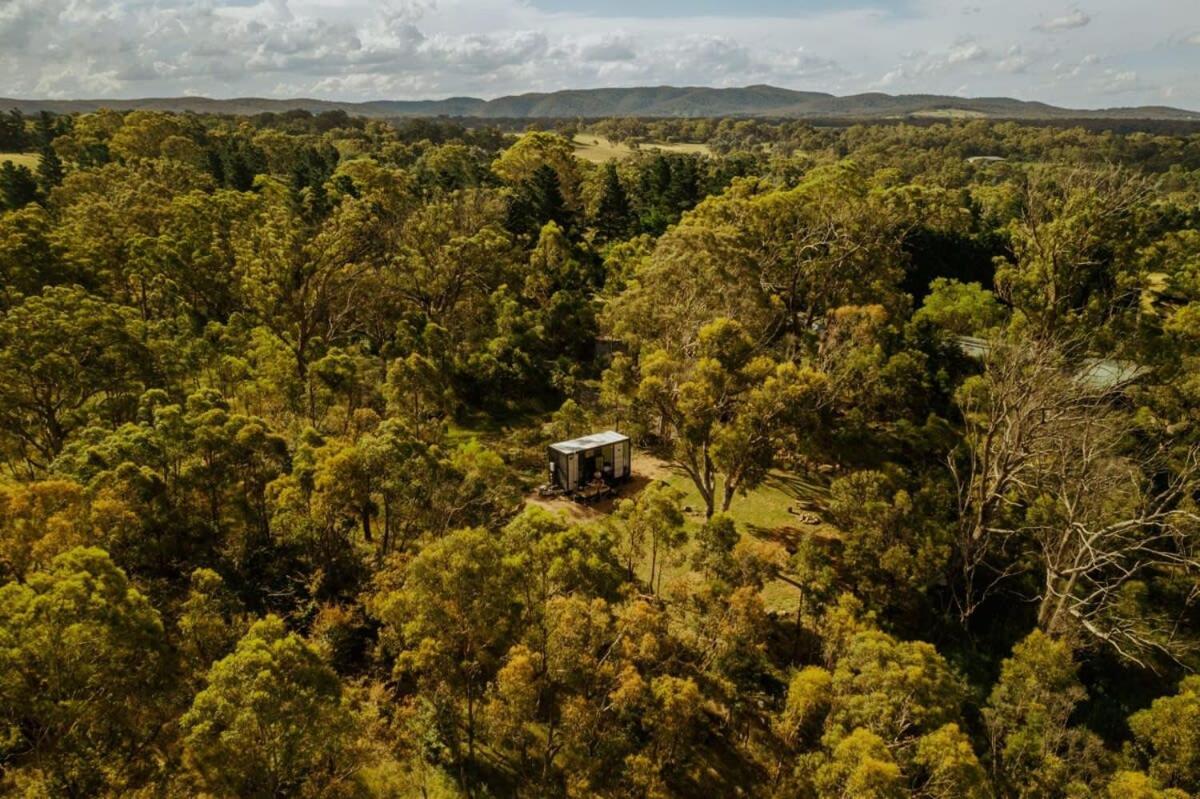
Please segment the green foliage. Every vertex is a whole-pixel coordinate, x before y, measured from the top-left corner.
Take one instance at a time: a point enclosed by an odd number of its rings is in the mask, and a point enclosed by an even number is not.
[[[1108,785],[1106,795],[1111,799],[1185,799],[1188,793],[1175,789],[1161,789],[1146,775],[1140,772],[1128,771],[1119,771]]]
[[[0,319],[0,424],[8,453],[42,468],[57,456],[73,434],[92,419],[110,423],[126,419],[149,374],[149,357],[130,309],[93,296],[78,287],[54,287],[24,300]]]
[[[905,795],[904,785],[900,769],[882,738],[866,729],[856,729],[838,743],[828,763],[822,766],[817,773],[817,783],[821,796],[860,797],[867,799],[896,799]]]
[[[39,186],[32,173],[27,166],[14,164],[11,160],[6,160],[0,167],[0,209],[17,210],[37,200],[39,196]]]
[[[464,529],[432,543],[406,565],[395,590],[382,590],[373,602],[372,611],[384,626],[383,643],[395,656],[396,677],[414,677],[429,687],[430,693],[453,702],[454,712],[460,715],[466,732],[466,757],[473,760],[479,708],[487,684],[494,676],[516,620],[516,608],[510,600],[515,575],[506,566],[497,540],[484,529]]]
[[[251,627],[234,652],[212,665],[204,689],[197,693],[190,709],[180,718],[186,757],[202,788],[218,795],[245,797],[306,796],[362,796],[354,780],[358,765],[354,744],[354,718],[344,699],[338,677],[299,636],[287,632],[281,620],[270,616]]]
[[[936,278],[931,284],[921,307],[913,316],[913,322],[928,321],[952,334],[977,336],[986,334],[1002,322],[1004,318],[1003,310],[992,292],[984,289],[978,282],[962,283],[948,278]]]
[[[680,505],[682,494],[665,483],[648,486],[635,500],[622,500],[613,518],[621,535],[621,552],[630,580],[634,577],[636,564],[644,561],[649,552],[649,584],[652,591],[657,592],[665,569],[670,561],[672,554],[685,543],[687,535]]]
[[[1064,641],[1052,639],[1037,629],[1015,646],[1011,657],[1003,662],[999,680],[992,690],[984,715],[999,772],[1019,796],[1038,797],[1059,795],[1080,772],[1078,763],[1071,763],[1069,752],[1077,733],[1069,727],[1069,719],[1077,704],[1086,698],[1086,691],[1080,684],[1070,648]]]
[[[19,769],[40,772],[50,795],[93,795],[135,784],[145,766],[139,758],[140,751],[154,740],[167,710],[163,692],[169,655],[161,616],[101,549],[77,547],[57,557],[46,571],[33,572],[24,582],[9,582],[0,588],[0,742],[0,758]]]
[[[849,585],[878,613],[893,608],[913,608],[916,598],[941,578],[950,556],[949,532],[935,514],[937,497],[921,491],[915,496],[904,490],[894,490],[889,479],[883,473],[869,471],[854,473],[834,480],[830,487],[829,518],[842,531],[841,568]]]
[[[137,423],[127,423],[109,432],[94,427],[66,448],[55,464],[56,470],[114,496],[125,498],[141,525],[109,530],[108,545],[121,562],[140,572],[171,571],[171,565],[191,559],[202,562],[212,553],[220,552],[239,568],[248,567],[272,547],[267,487],[288,465],[287,444],[263,419],[230,411],[227,400],[212,390],[197,391],[182,405],[170,402],[163,391],[154,390],[140,397]]]
[[[602,240],[617,240],[626,238],[630,230],[632,219],[632,210],[629,198],[618,174],[615,163],[610,162],[605,165],[602,193],[595,214],[593,222]]]
[[[926,795],[940,799],[959,797],[966,799],[986,799],[992,795],[987,777],[974,751],[970,740],[960,729],[957,724],[950,723],[922,737],[918,742],[914,762],[922,770],[924,782],[923,790]]]
[[[1176,694],[1155,699],[1151,706],[1132,715],[1129,720],[1138,754],[1148,762],[1148,774],[1160,785],[1192,793],[1200,789],[1200,725],[1200,678],[1188,675],[1180,684]]]
[[[505,149],[501,156],[494,161],[491,167],[493,172],[512,186],[528,182],[545,187],[556,186],[555,191],[561,191],[561,201],[571,208],[576,208],[579,198],[580,169],[570,141],[556,134],[539,131],[534,131],[521,136],[513,145]],[[546,166],[553,173],[554,181],[549,181]],[[540,220],[539,225],[551,220],[548,217]]]
[[[830,707],[832,696],[832,675],[825,669],[815,666],[809,666],[797,672],[789,682],[785,706],[777,725],[781,735],[792,747],[804,741],[814,742]]]
[[[740,323],[720,317],[700,330],[695,358],[676,357],[666,349],[651,349],[641,364],[642,377],[636,397],[655,410],[672,434],[672,458],[692,480],[706,505],[706,515],[728,510],[734,496],[760,484],[772,466],[781,432],[804,426],[815,414],[825,377],[816,371],[790,363],[777,363],[768,356],[754,354],[754,343]],[[718,495],[718,478],[723,478],[722,494]]]
[[[191,575],[188,595],[181,607],[177,624],[181,640],[180,649],[198,672],[206,672],[213,662],[229,653],[241,637],[245,627],[244,615],[236,598],[229,591],[220,575],[210,569],[198,568]]]
[[[390,122],[298,110],[243,118],[144,112],[0,117],[0,146],[31,166],[0,169],[0,759],[0,794],[21,796],[622,797],[1179,797],[1199,793],[1196,678],[1167,679],[1196,669],[1200,383],[1200,136],[1184,133],[1103,131],[976,120],[837,127],[764,119],[595,120],[585,128],[629,150],[621,163],[589,164],[566,136],[419,119]],[[614,502],[581,507],[526,494],[544,480],[546,443],[609,427],[634,439],[633,477]],[[553,128],[574,136],[585,122],[560,119]]]
[[[827,735],[836,740],[857,728],[871,730],[891,746],[913,737],[931,732],[958,718],[963,695],[962,684],[933,646],[923,642],[901,642],[880,631],[867,630],[854,635],[847,643],[833,670],[831,690],[833,696]]]

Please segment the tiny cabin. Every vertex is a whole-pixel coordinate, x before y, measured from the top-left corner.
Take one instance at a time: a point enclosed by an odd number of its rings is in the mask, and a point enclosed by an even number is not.
[[[610,485],[627,480],[631,474],[631,442],[628,436],[612,431],[608,431],[553,444],[548,447],[549,484],[568,493],[574,492],[598,479]]]

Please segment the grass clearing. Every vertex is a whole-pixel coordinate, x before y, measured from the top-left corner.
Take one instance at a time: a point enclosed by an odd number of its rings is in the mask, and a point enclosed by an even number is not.
[[[791,550],[803,536],[837,537],[838,531],[827,523],[807,524],[800,514],[812,513],[823,504],[828,494],[827,484],[820,479],[774,470],[761,485],[744,496],[738,495],[734,497],[729,514],[735,521],[744,538],[748,536]],[[672,581],[688,579],[692,574],[690,563],[695,547],[694,534],[704,522],[704,503],[690,478],[683,472],[658,461],[662,469],[657,479],[662,479],[685,494],[684,505],[692,510],[687,515],[689,541],[679,554],[683,562],[665,570],[663,580],[664,587]],[[798,600],[797,589],[777,579],[764,586],[762,594],[767,611],[787,615],[795,612]],[[635,455],[635,469],[639,459]]]
[[[776,470],[758,487],[744,496],[735,496],[729,512],[743,534],[791,550],[803,536],[837,537],[837,529],[823,522],[812,524],[810,519],[824,503],[828,490],[825,480]],[[651,482],[661,480],[682,492],[689,540],[682,550],[673,554],[674,562],[664,570],[662,584],[665,591],[669,583],[694,578],[691,561],[695,548],[695,534],[705,521],[703,501],[691,480],[683,471],[645,452],[635,452],[633,460],[634,481],[621,489],[621,498],[633,497]],[[526,502],[560,513],[577,522],[597,521],[612,512],[615,502],[607,501],[588,506],[565,499],[541,499],[531,495]],[[784,614],[795,613],[798,598],[795,588],[781,581],[774,581],[763,588],[763,597],[768,611]],[[649,580],[649,561],[639,568],[641,579]]]
[[[0,164],[6,161],[11,161],[17,166],[25,166],[32,170],[36,171],[40,156],[36,153],[0,153]]]
[[[493,449],[506,450],[505,457],[520,474],[529,492],[524,502],[564,515],[576,524],[600,521],[612,513],[620,499],[633,498],[652,482],[661,481],[681,491],[688,541],[663,571],[662,586],[665,593],[670,583],[698,578],[690,563],[696,548],[695,535],[705,521],[704,503],[691,479],[680,469],[646,451],[634,451],[631,482],[620,487],[619,497],[587,506],[565,498],[541,498],[531,489],[545,480],[542,448],[533,453],[525,443],[514,447],[514,438],[547,420],[545,414],[518,412],[500,420],[482,413],[447,424],[447,440],[452,446],[477,441]],[[805,536],[835,538],[840,532],[819,518],[828,496],[828,478],[774,469],[759,487],[733,499],[730,513],[744,538],[749,537],[792,551]],[[762,593],[767,611],[786,615],[794,613],[799,599],[795,588],[778,579],[766,585]],[[649,580],[649,557],[638,569],[640,578]],[[518,463],[511,460],[519,452]]]
[[[588,133],[580,133],[573,138],[576,156],[593,163],[604,163],[629,157],[636,152],[659,151],[677,153],[692,153],[710,156],[711,151],[707,144],[699,143],[641,143],[637,151],[625,143],[615,143],[605,137]]]
[[[983,112],[967,109],[947,108],[945,109],[931,109],[912,112],[909,116],[917,118],[948,119],[956,120],[969,119],[984,119],[988,118],[988,114]]]

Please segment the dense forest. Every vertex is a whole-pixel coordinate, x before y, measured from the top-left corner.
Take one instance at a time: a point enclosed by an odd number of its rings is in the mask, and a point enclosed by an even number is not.
[[[828,127],[757,120],[596,120],[585,132],[637,144],[628,157],[596,165],[577,158],[570,139],[548,129],[514,135],[446,120],[366,120],[338,112],[235,117],[106,112],[2,119],[0,185],[0,793],[17,797],[835,797],[1183,799],[1200,788],[1200,143],[1200,135],[1093,131],[980,121]],[[610,428],[632,436],[642,471],[611,506],[578,513],[536,500],[549,442]],[[707,143],[709,154],[656,151],[654,141]],[[787,523],[762,520],[778,498]]]

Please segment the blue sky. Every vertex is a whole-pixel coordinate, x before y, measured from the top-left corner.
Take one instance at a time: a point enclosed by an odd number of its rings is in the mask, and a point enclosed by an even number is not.
[[[760,83],[840,94],[874,91],[982,96],[1004,95],[1076,107],[1166,104],[1200,110],[1200,0],[798,0],[608,0],[55,0],[0,0],[0,97],[128,97],[174,95],[309,97],[352,100],[436,98],[457,95],[490,97],[527,91],[658,84],[732,86]]]

